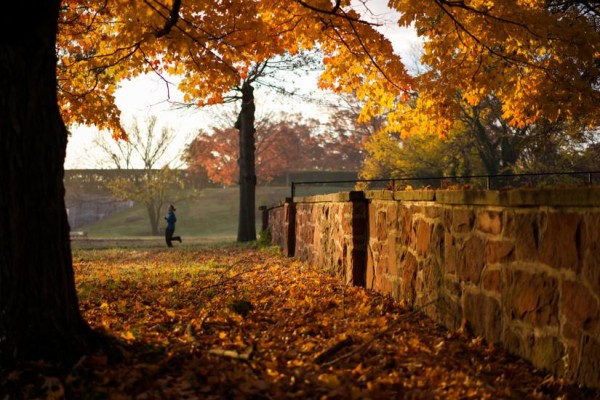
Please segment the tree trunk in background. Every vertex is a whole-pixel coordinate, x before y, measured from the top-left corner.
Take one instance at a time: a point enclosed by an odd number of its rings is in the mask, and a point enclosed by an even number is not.
[[[67,141],[67,131],[58,110],[55,44],[60,0],[37,1],[25,0],[8,3],[0,16],[0,370],[8,370],[20,362],[40,359],[67,364],[78,360],[90,347],[92,332],[80,314],[73,275],[68,221],[64,203],[63,168]]]
[[[149,218],[151,230],[152,235],[156,236],[159,235],[159,216],[160,210],[159,210],[155,207],[154,203],[148,203],[147,205],[146,203],[146,208]]]
[[[242,242],[252,241],[256,240],[255,211],[255,189],[256,185],[255,164],[255,129],[254,125],[255,111],[253,88],[247,81],[242,85],[242,104],[240,113],[235,127],[239,130],[240,136],[240,142],[239,167],[240,177],[239,181],[240,195],[238,228],[237,241]]]

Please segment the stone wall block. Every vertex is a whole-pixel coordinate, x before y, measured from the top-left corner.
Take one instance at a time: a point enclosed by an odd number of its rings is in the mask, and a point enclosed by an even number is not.
[[[412,216],[410,208],[402,206],[399,214],[400,244],[407,247],[410,243],[412,236],[411,234],[412,230]]]
[[[368,206],[368,214],[370,217],[368,221],[369,231],[370,238],[371,237],[377,237],[376,234],[377,231],[376,226],[378,218],[377,219],[380,202],[371,202]]]
[[[506,328],[502,335],[503,345],[509,352],[530,360],[536,368],[543,369],[559,374],[565,372],[566,366],[562,360],[567,351],[564,345],[556,336],[548,335],[536,335],[532,331],[520,326],[511,325]]]
[[[460,261],[460,257],[459,246],[462,246],[461,240],[455,237],[450,233],[446,231],[444,235],[444,251],[443,255],[445,262],[444,264],[445,272],[449,274],[454,274],[457,272]]]
[[[581,360],[578,373],[578,380],[586,385],[598,387],[600,382],[600,341],[597,335],[594,337],[586,335],[582,341],[582,345],[581,354],[584,355]]]
[[[516,235],[516,221],[515,214],[514,210],[509,208],[503,212],[503,229],[502,236],[507,239],[514,239]]]
[[[459,301],[452,297],[441,295],[435,305],[435,307],[427,307],[426,310],[432,318],[442,325],[451,329],[459,329],[464,316],[462,307]]]
[[[425,208],[425,217],[428,218],[433,219],[437,219],[442,217],[444,212],[442,207],[436,206],[429,206]]]
[[[534,343],[534,339],[529,330],[522,326],[516,325],[506,324],[503,329],[502,336],[503,347],[511,353],[530,360],[531,350]]]
[[[387,215],[384,210],[379,209],[375,215],[376,219],[374,229],[375,229],[374,233],[378,240],[383,241],[387,240],[388,232],[387,219]]]
[[[530,354],[529,358],[534,366],[538,368],[547,370],[553,373],[558,374],[564,373],[565,369],[564,363],[562,360],[565,353],[565,347],[556,336],[541,335],[539,336],[531,336],[529,342],[533,343],[530,350],[529,349]]]
[[[443,292],[444,296],[450,296],[453,300],[458,301],[462,296],[462,288],[461,284],[457,280],[451,279],[447,277],[442,283]]]
[[[582,240],[580,253],[582,256],[582,273],[585,280],[594,293],[600,298],[600,213],[589,213],[583,217],[581,232],[582,232]]]
[[[284,244],[287,238],[284,229],[286,223],[285,218],[283,205],[272,209],[268,211],[268,229],[270,233],[271,237],[271,244],[277,245],[282,249],[284,249]]]
[[[565,324],[567,328],[562,331],[569,339],[573,339],[577,340],[582,332],[586,332],[600,336],[600,305],[597,300],[586,287],[579,283],[574,281],[563,281],[560,300],[560,310],[561,314],[566,321]]]
[[[466,292],[463,297],[464,306],[464,315],[466,316],[468,325],[473,333],[477,336],[481,336],[487,341],[491,343],[495,343],[500,341],[502,332],[501,315],[501,308],[499,302],[495,299],[479,293],[474,293]]]
[[[561,213],[554,212],[545,214],[545,223],[541,232],[539,250],[540,261],[552,267],[559,269],[567,269],[579,272],[582,265],[579,254],[579,248],[581,241],[581,215],[574,213]]]
[[[488,264],[505,263],[509,263],[515,260],[515,243],[511,241],[501,240],[502,241],[492,240],[488,240],[486,247],[486,256]]]
[[[476,229],[483,233],[493,235],[500,235],[502,231],[503,227],[503,215],[501,211],[496,211],[482,210],[477,213],[476,222]]]
[[[413,241],[418,257],[425,257],[428,253],[433,228],[431,224],[426,221],[422,219],[418,219],[420,220],[415,221],[415,229],[414,227],[415,235]]]
[[[454,208],[452,216],[452,231],[456,233],[470,233],[473,229],[475,218],[474,214],[472,210],[468,208]]]
[[[431,258],[430,258],[422,262],[419,276],[422,281],[419,286],[423,292],[420,297],[420,303],[423,304],[430,302],[441,296],[443,281],[441,270],[438,264]]]
[[[458,275],[462,282],[463,281],[470,282],[476,285],[480,282],[482,271],[485,265],[485,253],[483,250],[485,247],[485,241],[476,235],[474,235],[465,241],[462,252],[459,256],[458,269]]]
[[[437,263],[441,266],[444,262],[445,252],[445,229],[441,223],[435,223],[432,229],[431,236],[430,245],[427,251],[430,256],[435,259]]]
[[[402,268],[401,275],[401,297],[404,301],[406,305],[410,306],[414,306],[416,298],[416,277],[418,265],[418,262],[416,258],[412,253],[408,253],[405,261]]]
[[[443,225],[448,229],[446,230],[450,231],[452,227],[452,225],[453,209],[450,207],[445,207],[443,208],[442,217],[442,221]]]
[[[516,259],[520,261],[536,261],[538,258],[539,227],[536,213],[515,213],[514,218],[514,234],[516,247],[515,252]]]
[[[487,291],[495,293],[500,295],[501,291],[501,271],[497,269],[492,269],[486,268],[483,273],[482,278],[482,288]]]
[[[517,270],[506,270],[503,277],[502,295],[506,316],[510,320],[517,320],[526,322],[538,327],[548,326],[553,327],[558,327],[558,283],[556,279],[544,273],[533,273]]]

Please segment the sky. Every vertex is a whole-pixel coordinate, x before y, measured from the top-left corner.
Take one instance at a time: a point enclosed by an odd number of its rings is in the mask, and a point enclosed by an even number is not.
[[[125,126],[130,126],[135,117],[143,128],[145,119],[153,115],[157,117],[158,127],[167,127],[176,133],[176,137],[165,157],[165,161],[173,161],[172,166],[176,167],[180,165],[178,159],[186,145],[192,140],[200,129],[207,131],[214,125],[213,115],[215,110],[199,109],[176,109],[166,102],[168,96],[175,101],[183,99],[181,93],[171,87],[168,93],[164,82],[157,75],[145,75],[122,83],[116,94],[117,105],[121,111],[122,120]],[[387,0],[369,0],[368,4],[371,15],[364,14],[365,19],[370,19],[380,24],[379,30],[392,42],[395,52],[400,55],[409,67],[412,63],[411,59],[415,47],[421,43],[414,30],[407,28],[402,28],[397,25],[397,14],[387,8]],[[80,169],[111,168],[110,164],[106,163],[94,143],[97,136],[110,137],[109,133],[99,131],[93,127],[70,127],[70,132],[65,163],[65,169]],[[262,108],[274,111],[288,112],[290,106],[290,99],[279,99],[271,94],[267,96],[260,96],[260,89],[256,90],[257,113]],[[322,111],[316,104],[299,103],[294,106],[294,110],[301,110],[304,114],[324,118]],[[299,84],[307,90],[318,94],[316,78],[307,77]]]

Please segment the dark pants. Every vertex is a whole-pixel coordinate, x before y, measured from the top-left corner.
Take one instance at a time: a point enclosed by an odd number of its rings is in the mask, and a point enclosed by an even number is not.
[[[172,241],[176,240],[181,242],[181,237],[179,236],[173,236],[175,229],[176,228],[166,228],[165,233],[165,237],[166,243],[168,247],[173,247],[172,245]]]

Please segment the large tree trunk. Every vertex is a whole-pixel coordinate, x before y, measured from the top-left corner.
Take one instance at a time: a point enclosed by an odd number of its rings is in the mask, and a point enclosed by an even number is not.
[[[19,362],[41,359],[65,364],[76,361],[88,348],[91,338],[91,330],[80,314],[73,276],[68,222],[65,209],[63,180],[67,133],[57,105],[56,55],[55,48],[59,0],[37,1],[9,2],[0,17],[0,354],[0,370],[8,370]]]
[[[240,135],[240,153],[238,162],[240,175],[239,184],[240,192],[239,215],[237,241],[242,242],[252,241],[256,240],[255,207],[255,189],[256,185],[255,164],[255,129],[254,125],[255,111],[253,88],[247,81],[242,85],[242,104],[236,127],[239,131]]]

